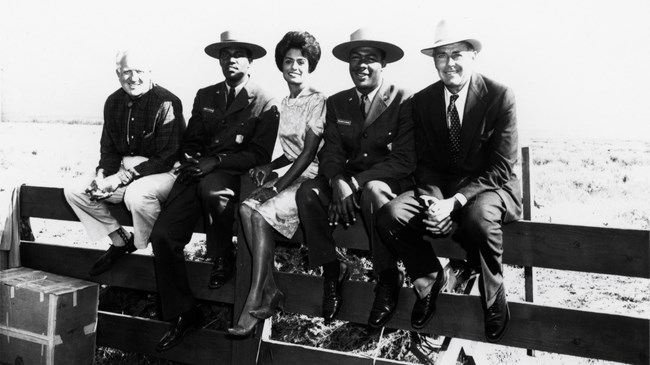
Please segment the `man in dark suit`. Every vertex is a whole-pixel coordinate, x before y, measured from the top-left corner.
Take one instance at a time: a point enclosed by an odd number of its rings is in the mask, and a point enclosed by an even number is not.
[[[179,343],[187,330],[199,323],[202,319],[189,285],[183,252],[183,248],[189,241],[197,221],[202,217],[206,234],[207,257],[215,259],[209,281],[209,288],[219,288],[230,278],[234,267],[234,249],[232,241],[235,207],[240,187],[240,176],[254,166],[266,164],[270,161],[277,132],[279,115],[276,100],[249,79],[248,69],[253,59],[261,58],[267,53],[261,46],[239,41],[230,31],[221,33],[221,41],[207,46],[204,51],[210,56],[219,59],[225,81],[198,91],[181,149],[183,156],[179,176],[155,225],[151,237],[155,260],[157,284],[160,295],[163,319],[172,321],[172,327],[163,337],[155,348],[159,351],[165,351]]]
[[[377,40],[367,30],[361,29],[351,34],[351,41],[340,44],[333,49],[334,56],[349,64],[349,73],[356,87],[335,94],[328,99],[323,148],[320,153],[319,176],[302,184],[297,193],[297,202],[300,217],[305,233],[305,243],[309,249],[309,262],[311,267],[323,266],[324,285],[323,306],[323,317],[327,320],[334,319],[342,304],[341,289],[342,283],[348,276],[348,268],[337,259],[332,231],[339,221],[346,225],[355,224],[356,212],[360,210],[364,226],[370,238],[374,272],[378,279],[375,298],[368,322],[372,328],[380,328],[390,319],[396,306],[399,289],[403,283],[403,274],[398,270],[396,257],[380,240],[376,233],[373,213],[412,184],[412,173],[415,167],[415,159],[410,100],[411,94],[383,80],[382,71],[386,64],[400,60],[404,52],[393,44]]]
[[[518,142],[514,93],[508,88],[472,70],[482,43],[451,23],[442,20],[438,25],[433,46],[421,51],[426,55],[433,57],[440,80],[416,94],[413,99],[413,112],[416,147],[418,159],[416,170],[416,188],[399,196],[378,212],[377,223],[380,234],[402,259],[415,287],[417,298],[411,318],[412,326],[418,329],[424,327],[435,313],[437,294],[446,286],[447,278],[430,244],[422,238],[424,234],[439,236],[451,233],[453,220],[458,226],[452,237],[466,249],[469,262],[475,267],[480,267],[481,278],[479,284],[484,312],[486,339],[492,342],[498,342],[506,331],[509,314],[503,283],[502,262],[502,224],[519,218],[521,214],[520,184],[513,170],[517,160]]]

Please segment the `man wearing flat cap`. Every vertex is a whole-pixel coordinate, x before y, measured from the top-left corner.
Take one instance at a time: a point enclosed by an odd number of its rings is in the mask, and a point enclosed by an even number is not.
[[[442,20],[438,25],[433,45],[421,52],[433,58],[440,80],[414,95],[413,100],[413,114],[417,155],[416,188],[402,194],[379,211],[377,221],[381,236],[400,256],[418,294],[411,318],[412,327],[424,328],[435,313],[437,295],[446,286],[447,278],[430,243],[423,239],[423,235],[438,237],[452,233],[452,221],[458,225],[451,237],[466,250],[469,263],[480,272],[479,286],[484,313],[485,335],[489,342],[499,342],[505,333],[510,316],[503,283],[502,256],[502,224],[518,219],[521,214],[520,182],[514,172],[518,149],[518,137],[514,94],[512,90],[474,71],[474,62],[483,45],[460,24]]]
[[[309,249],[309,263],[311,267],[323,266],[324,288],[322,309],[325,321],[335,318],[342,305],[341,285],[349,275],[347,265],[338,261],[332,231],[339,222],[345,225],[363,224],[370,239],[374,273],[377,278],[375,297],[368,321],[369,327],[380,328],[390,319],[396,307],[399,290],[403,283],[403,273],[397,269],[397,259],[376,233],[373,213],[412,184],[412,174],[415,167],[415,155],[410,100],[411,94],[383,80],[382,71],[385,66],[402,58],[403,52],[397,45],[382,41],[368,30],[360,29],[351,34],[350,40],[335,47],[332,52],[336,58],[349,64],[349,72],[355,87],[335,94],[328,99],[323,147],[320,152],[319,176],[304,183],[296,194],[299,213],[305,234],[305,242]],[[363,222],[355,222],[358,210]]]
[[[251,62],[266,55],[266,51],[256,44],[240,41],[234,33],[228,31],[221,33],[221,41],[207,46],[204,51],[210,56],[218,59],[226,81],[202,89],[197,92],[188,126],[183,138],[181,163],[176,182],[152,232],[151,239],[154,251],[157,283],[161,301],[163,319],[172,322],[172,326],[156,346],[157,351],[166,351],[179,343],[187,330],[199,324],[202,318],[191,290],[186,272],[183,248],[189,241],[198,220],[202,218],[206,236],[207,258],[215,258],[208,285],[212,289],[220,288],[231,276],[235,265],[234,247],[232,242],[235,208],[240,187],[240,176],[251,168],[270,162],[277,131],[279,114],[276,100],[252,81],[248,72]]]

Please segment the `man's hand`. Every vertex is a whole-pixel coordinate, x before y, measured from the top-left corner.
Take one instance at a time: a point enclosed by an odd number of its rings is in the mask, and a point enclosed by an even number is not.
[[[343,221],[346,226],[348,226],[356,221],[355,214],[355,209],[360,207],[357,201],[352,188],[342,177],[335,177],[332,182],[333,195],[329,207],[329,225],[337,225],[339,219]]]
[[[443,199],[441,200],[431,196],[421,196],[424,203],[428,207],[424,221],[426,229],[433,234],[439,234],[444,235],[450,233],[452,228],[451,214],[455,207],[456,202],[455,198]]]
[[[185,161],[176,171],[179,175],[178,180],[183,183],[201,178],[213,171],[219,166],[219,159],[214,157],[207,157],[198,159],[185,154]],[[201,155],[198,153],[197,157]]]
[[[265,165],[258,166],[249,170],[249,175],[254,182],[255,182],[256,186],[262,186],[266,181],[266,180],[270,175],[272,171],[272,167],[269,163]]]

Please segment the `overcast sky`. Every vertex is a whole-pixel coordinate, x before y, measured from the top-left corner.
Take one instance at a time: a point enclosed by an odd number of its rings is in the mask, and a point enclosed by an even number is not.
[[[280,97],[289,93],[272,57],[275,45],[288,30],[304,29],[314,34],[321,44],[323,56],[313,78],[313,84],[328,95],[353,86],[345,65],[330,54],[334,46],[349,39],[350,33],[362,26],[374,26],[405,51],[404,59],[387,67],[384,75],[392,82],[417,91],[438,79],[431,59],[418,52],[432,43],[434,26],[440,18],[464,15],[475,23],[484,46],[477,68],[480,72],[514,88],[518,102],[520,129],[525,136],[547,135],[555,132],[589,138],[650,139],[650,91],[650,28],[648,24],[649,0],[443,1],[420,0],[238,1],[68,1],[0,0],[0,53],[2,112],[4,120],[53,119],[101,120],[103,104],[107,96],[119,87],[114,70],[115,51],[128,45],[146,43],[155,59],[155,81],[181,98],[188,119],[196,90],[223,80],[218,63],[203,52],[205,45],[218,41],[221,31],[234,28],[247,33],[252,41],[266,48],[270,54],[252,64],[251,76]]]

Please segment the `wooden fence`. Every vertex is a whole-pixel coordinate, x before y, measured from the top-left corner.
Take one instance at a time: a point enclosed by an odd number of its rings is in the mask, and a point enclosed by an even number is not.
[[[650,232],[645,230],[620,229],[533,222],[523,220],[504,226],[504,263],[526,267],[527,300],[532,301],[534,282],[532,267],[644,278],[650,278]],[[222,331],[203,329],[188,334],[182,344],[164,354],[155,353],[154,346],[169,326],[166,322],[105,312],[99,312],[97,345],[146,354],[191,364],[315,364],[402,364],[396,361],[377,359],[268,340],[269,319],[251,338],[235,338]],[[510,300],[511,320],[509,330],[499,344],[503,345],[591,358],[638,364],[649,364],[650,322],[648,318],[558,307]],[[90,266],[102,254],[102,250],[44,243],[21,240],[21,257],[23,266],[118,287],[156,292],[152,256],[129,255],[115,264],[113,269],[97,277],[90,278],[87,273]],[[485,341],[483,330],[483,315],[478,295],[442,293],[438,300],[438,313],[421,332],[440,335],[471,341]],[[237,260],[237,274],[220,290],[208,290],[206,282],[212,264],[188,261],[190,282],[196,297],[203,300],[233,304],[236,319],[243,306],[250,283],[250,257],[244,245],[240,243]],[[285,311],[320,317],[323,278],[302,274],[276,273],[276,281],[286,296]],[[21,216],[27,217],[72,221],[78,220],[65,201],[61,188],[22,186],[20,201]],[[374,295],[372,282],[348,281],[342,286],[345,303],[337,319],[365,325]],[[415,299],[411,289],[404,287],[401,291],[397,311],[386,327],[412,331],[410,313]],[[448,238],[431,241],[440,257],[463,260],[466,253]],[[339,232],[337,242],[344,247],[367,249],[367,241],[347,238],[359,233]],[[111,209],[123,225],[130,225],[131,219],[124,206],[118,205]],[[0,254],[0,268],[8,259]]]

